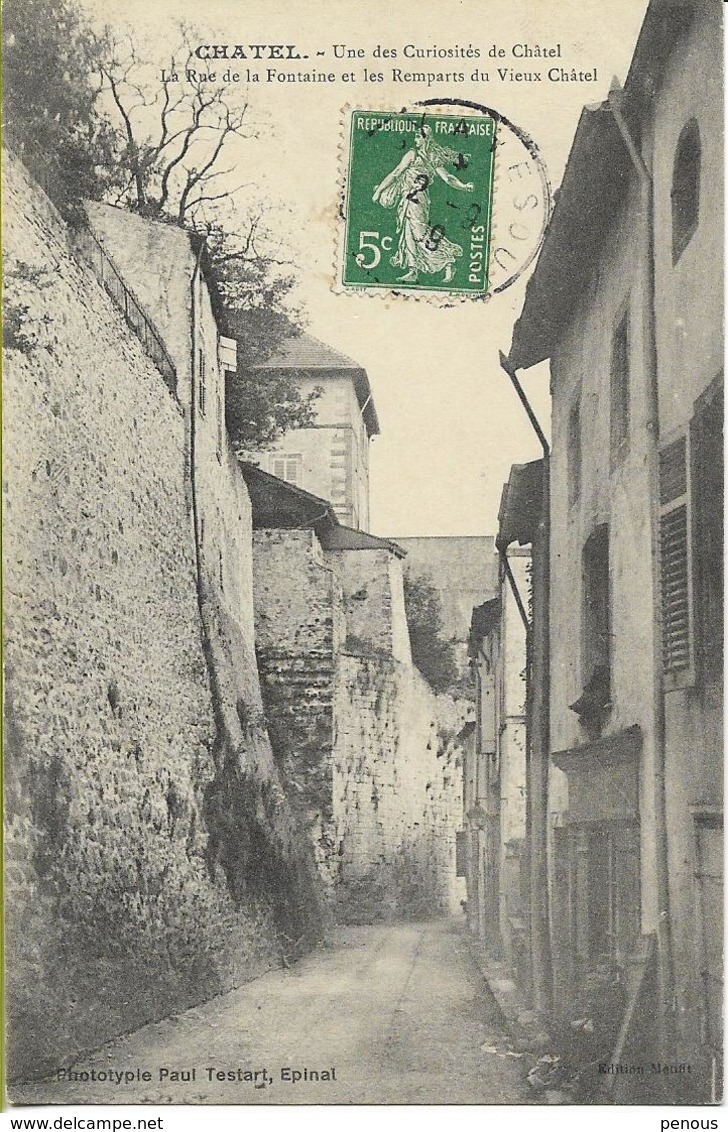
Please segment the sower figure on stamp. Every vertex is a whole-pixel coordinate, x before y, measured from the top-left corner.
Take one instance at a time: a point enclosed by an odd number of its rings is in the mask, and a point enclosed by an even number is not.
[[[414,148],[408,151],[393,171],[376,187],[372,200],[386,208],[397,207],[397,250],[391,260],[393,266],[407,269],[400,282],[415,282],[419,272],[434,274],[440,270],[444,271],[443,282],[449,282],[453,278],[455,260],[463,255],[463,248],[446,237],[440,225],[430,226],[430,205],[429,188],[436,176],[451,188],[472,192],[475,186],[472,182],[464,183],[445,169],[446,163],[455,162],[459,156],[457,152],[439,144],[433,139],[431,126],[425,124],[415,137]]]

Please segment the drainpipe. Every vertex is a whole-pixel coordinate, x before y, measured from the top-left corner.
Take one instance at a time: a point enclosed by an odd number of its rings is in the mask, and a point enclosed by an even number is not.
[[[544,458],[549,458],[550,448],[544,433],[521,385],[515,368],[511,363],[508,357],[499,350],[499,360],[501,366],[508,376],[515,390],[542,447]]]
[[[609,93],[608,103],[639,180],[646,264],[643,313],[648,377],[648,459],[653,586],[654,631],[653,636],[654,758],[654,793],[658,914],[657,932],[660,988],[661,1059],[669,1062],[673,1043],[674,985],[671,930],[665,768],[665,703],[662,664],[662,629],[660,603],[659,441],[659,399],[656,319],[655,248],[653,179],[623,117],[625,92],[615,83]]]
[[[550,1015],[552,1004],[552,972],[550,938],[548,854],[548,801],[550,738],[550,650],[549,631],[550,556],[549,445],[518,378],[515,367],[501,351],[500,362],[515,390],[541,445],[543,454],[543,482],[538,527],[532,546],[533,626],[527,639],[535,680],[529,680],[527,727],[527,808],[530,845],[530,931],[533,998],[536,1011],[545,1019]]]

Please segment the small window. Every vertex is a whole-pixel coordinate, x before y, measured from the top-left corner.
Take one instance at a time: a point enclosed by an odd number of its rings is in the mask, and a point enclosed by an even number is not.
[[[198,406],[200,414],[203,418],[206,414],[207,394],[206,360],[204,351],[201,347],[198,352]]]
[[[699,216],[701,163],[701,146],[699,129],[697,123],[693,118],[682,130],[677,146],[673,170],[672,191],[672,235],[673,263],[677,262],[690,241],[698,225]]]
[[[609,687],[611,655],[611,626],[609,570],[609,537],[607,524],[602,524],[596,527],[583,548],[583,678],[588,683],[593,680],[596,672]]]
[[[302,487],[302,469],[303,459],[301,454],[282,454],[271,457],[270,464],[270,468],[271,474],[293,485]]]
[[[582,553],[582,678],[585,686],[579,699],[570,705],[589,734],[595,737],[601,732],[612,706],[611,695],[611,605],[609,563],[609,536],[607,524],[603,524],[596,527],[585,544]]]
[[[625,312],[614,333],[612,341],[610,393],[610,464],[612,471],[622,462],[629,446],[630,403],[629,340],[629,313]]]
[[[609,529],[606,523],[601,523],[592,532],[584,544],[582,555],[582,676],[588,696],[601,711],[609,703],[611,683],[611,617],[609,583]]]
[[[582,459],[581,436],[580,403],[578,400],[572,407],[569,415],[568,430],[567,472],[568,488],[568,501],[570,506],[579,498],[581,490]]]

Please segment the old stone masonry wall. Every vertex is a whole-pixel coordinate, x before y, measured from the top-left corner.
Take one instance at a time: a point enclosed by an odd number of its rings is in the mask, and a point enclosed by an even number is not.
[[[4,485],[5,549],[7,1009],[11,1076],[45,1073],[82,1048],[237,985],[279,959],[283,930],[289,937],[315,933],[317,910],[312,876],[296,843],[288,807],[266,757],[238,758],[247,738],[265,751],[258,696],[253,720],[238,699],[239,733],[220,736],[220,704],[200,617],[186,462],[185,417],[158,372],[97,281],[70,253],[66,229],[52,206],[15,161],[4,160],[6,305]],[[278,886],[274,900],[245,880],[245,869],[264,859],[279,865],[265,884]],[[267,779],[250,794],[250,777],[267,765]],[[298,855],[298,866],[287,869],[285,854]],[[281,812],[281,834],[276,842],[275,812]]]
[[[400,916],[420,918],[460,911],[461,885],[456,876],[455,834],[462,821],[462,749],[458,736],[469,710],[469,705],[433,693],[415,668],[393,660],[343,655],[337,693],[337,734],[334,769],[334,814],[337,842],[340,848],[338,897],[341,916],[352,921]]]
[[[455,875],[455,835],[462,822],[462,749],[459,736],[472,711],[472,703],[435,695],[411,662],[403,595],[401,561],[390,545],[380,542],[346,550],[324,548],[314,532],[307,529],[265,529],[254,532],[255,633],[265,708],[275,754],[293,804],[307,827],[322,876],[339,918],[357,922],[457,912],[465,888]]]
[[[342,642],[343,616],[341,588],[313,530],[269,530],[265,529],[254,533],[255,623],[256,647],[268,727],[274,752],[289,797],[309,835],[321,876],[329,895],[336,880],[338,859],[333,834],[332,756],[335,732],[334,691],[337,678],[337,655]]]

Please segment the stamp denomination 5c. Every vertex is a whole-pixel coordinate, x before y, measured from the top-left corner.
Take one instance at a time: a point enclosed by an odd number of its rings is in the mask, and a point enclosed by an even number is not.
[[[489,287],[488,277],[496,132],[496,121],[492,117],[423,112],[400,113],[356,111],[351,114],[347,196],[345,213],[346,231],[341,280],[345,288],[376,288],[484,295]]]

